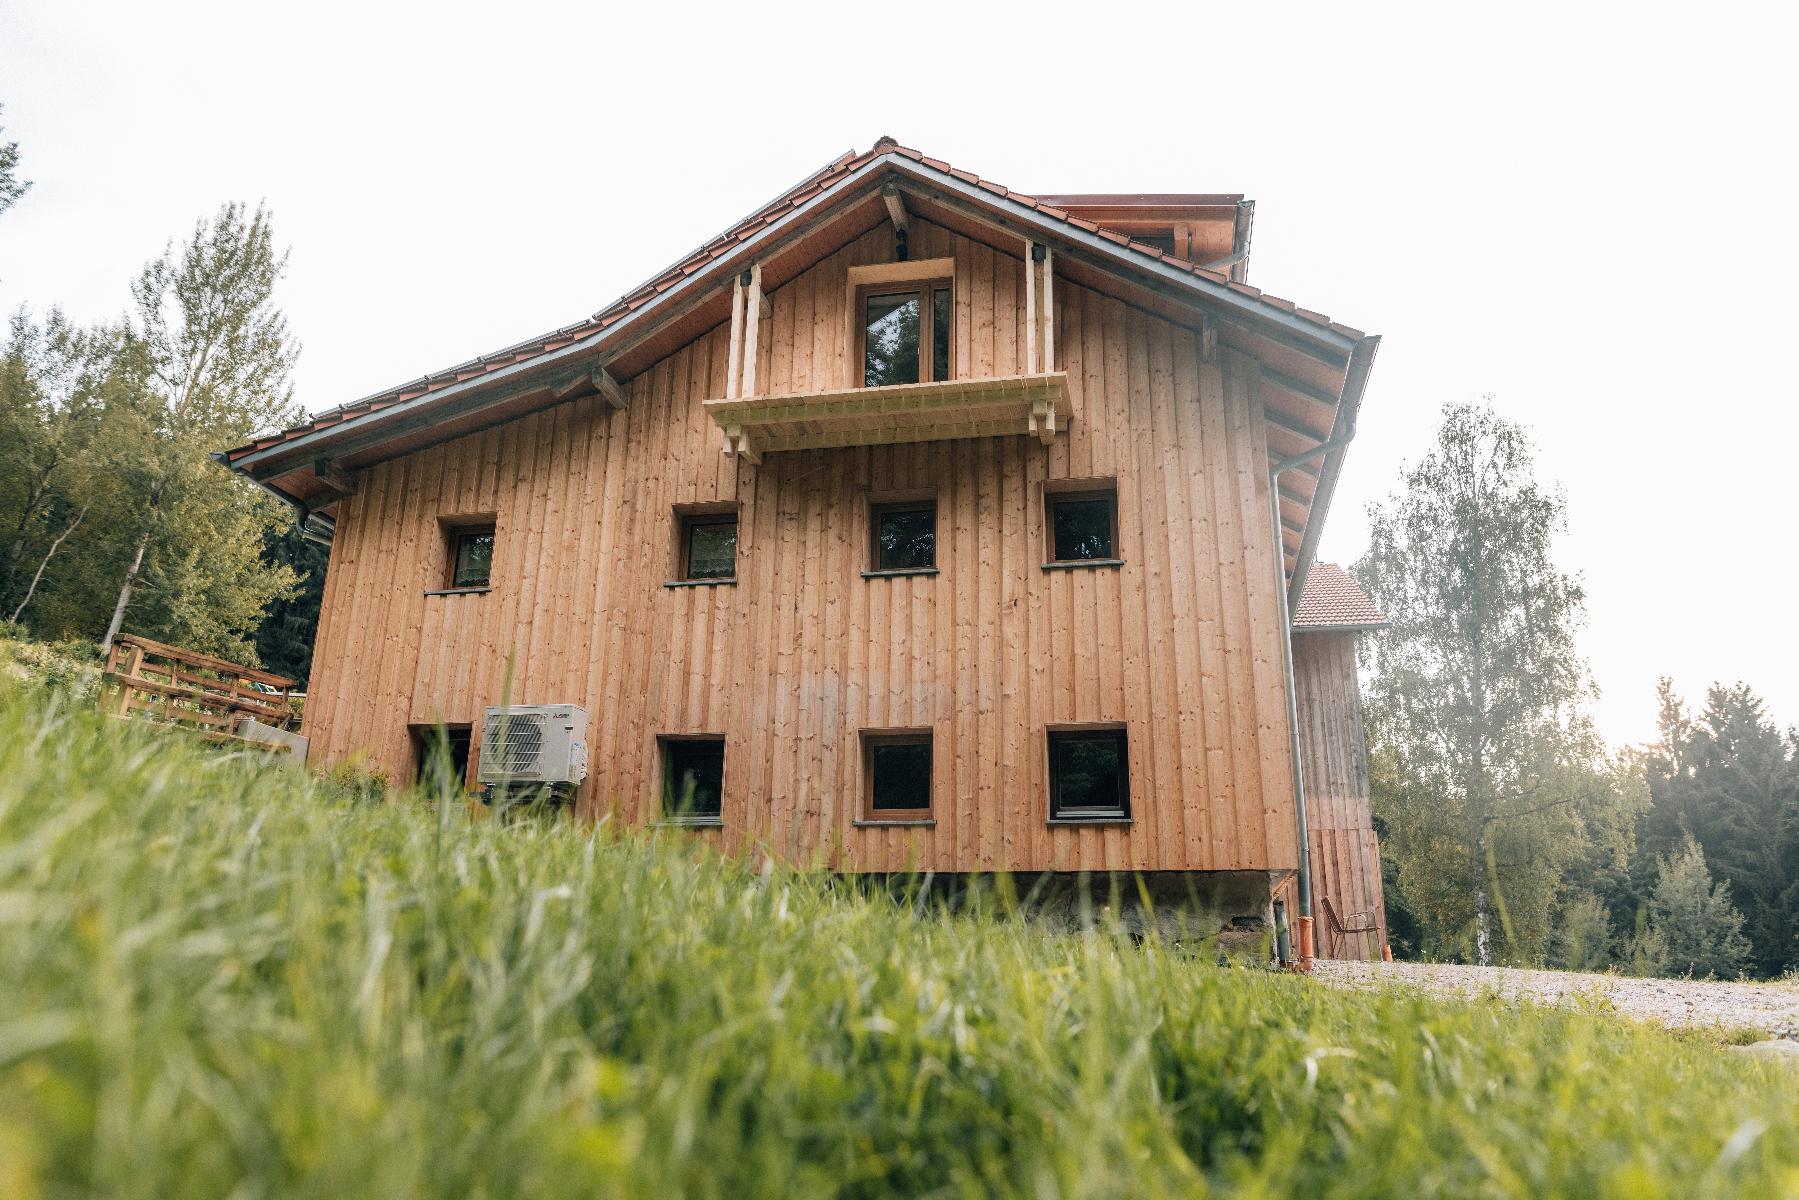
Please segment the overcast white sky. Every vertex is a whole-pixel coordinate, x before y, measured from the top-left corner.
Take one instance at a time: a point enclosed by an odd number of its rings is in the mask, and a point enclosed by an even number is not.
[[[281,299],[301,340],[299,398],[322,409],[585,316],[847,148],[865,148],[883,133],[1022,191],[1242,191],[1258,201],[1251,282],[1385,338],[1322,551],[1345,563],[1363,548],[1365,501],[1390,491],[1402,463],[1424,452],[1440,405],[1493,393],[1501,410],[1535,431],[1541,475],[1566,485],[1571,525],[1561,558],[1586,578],[1591,622],[1583,641],[1601,688],[1600,728],[1617,743],[1653,736],[1655,676],[1666,672],[1695,700],[1711,680],[1748,680],[1783,723],[1799,722],[1799,653],[1792,630],[1791,463],[1799,439],[1792,280],[1799,275],[1793,37],[1774,5],[1592,8],[1503,6],[1097,5],[1068,8],[841,4],[762,21],[760,6],[485,4],[11,3],[0,9],[0,103],[34,189],[0,221],[0,311],[57,304],[84,319],[121,311],[135,269],[225,200],[267,201],[293,257]]]

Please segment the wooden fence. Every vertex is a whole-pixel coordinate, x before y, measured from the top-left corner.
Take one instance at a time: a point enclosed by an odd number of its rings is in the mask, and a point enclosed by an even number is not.
[[[123,633],[114,642],[103,673],[102,706],[120,717],[143,719],[196,730],[209,739],[265,745],[304,753],[304,742],[296,736],[301,715],[293,702],[295,680],[145,638]]]

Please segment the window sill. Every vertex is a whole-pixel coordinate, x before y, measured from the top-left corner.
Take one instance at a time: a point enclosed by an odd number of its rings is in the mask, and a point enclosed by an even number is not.
[[[689,818],[666,818],[656,823],[657,827],[666,828],[722,828],[724,824],[721,817],[693,817]]]
[[[426,590],[423,594],[427,596],[472,595],[486,594],[492,590],[491,586],[483,586],[479,587],[468,587],[437,589]]]
[[[865,570],[861,574],[864,579],[916,576],[934,576],[940,573],[940,568],[933,567]]]
[[[1096,816],[1094,817],[1053,817],[1046,820],[1046,825],[1070,827],[1093,826],[1131,826],[1135,821],[1127,816]]]
[[[738,581],[736,577],[727,578],[684,580],[669,580],[662,585],[666,588],[700,587],[719,586],[734,586]]]
[[[1042,563],[1042,570],[1067,570],[1101,568],[1121,568],[1124,564],[1124,560],[1113,558],[1111,559],[1099,559],[1056,561],[1050,561]]]
[[[935,818],[900,818],[896,819],[854,819],[851,824],[855,828],[887,828],[898,827],[925,828],[934,827],[938,824]]]

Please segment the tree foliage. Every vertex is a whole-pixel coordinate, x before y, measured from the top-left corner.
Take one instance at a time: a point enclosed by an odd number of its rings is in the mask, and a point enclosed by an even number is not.
[[[1700,846],[1690,836],[1677,850],[1657,861],[1657,880],[1650,897],[1649,924],[1653,939],[1656,973],[1731,978],[1739,974],[1747,961],[1750,945],[1742,935],[1743,917],[1731,903],[1724,884],[1715,884]]]
[[[23,314],[13,320],[0,353],[0,618],[17,614],[39,636],[108,638],[121,628],[254,664],[254,636],[268,606],[294,596],[298,575],[291,565],[263,558],[265,536],[289,520],[281,506],[218,469],[209,453],[296,417],[289,378],[297,349],[273,295],[286,258],[275,250],[267,213],[231,204],[143,269],[132,288],[133,310],[117,323],[79,330],[54,311],[40,323]]]
[[[0,142],[0,214],[11,208],[30,186],[30,182],[18,178],[19,151],[18,142]],[[0,105],[1,113],[4,105]]]
[[[1574,638],[1585,617],[1582,587],[1552,561],[1552,539],[1565,523],[1562,497],[1536,483],[1528,437],[1487,405],[1446,406],[1435,445],[1386,503],[1371,506],[1371,543],[1356,573],[1391,621],[1388,630],[1370,640],[1369,730],[1375,751],[1375,806],[1390,832],[1385,849],[1396,861],[1399,892],[1420,923],[1425,951],[1475,959],[1543,960],[1570,868],[1598,851],[1624,859],[1642,786],[1630,763],[1610,757],[1580,708],[1594,693]]]
[[[1652,803],[1637,828],[1638,854],[1629,873],[1613,889],[1612,910],[1620,916],[1650,904],[1662,878],[1661,863],[1684,855],[1689,844],[1698,846],[1710,875],[1725,880],[1730,899],[1742,914],[1750,948],[1746,965],[1757,974],[1775,975],[1799,965],[1799,741],[1791,731],[1784,733],[1769,718],[1759,697],[1745,684],[1711,686],[1702,712],[1695,718],[1665,678],[1659,683],[1660,737],[1645,761]]]

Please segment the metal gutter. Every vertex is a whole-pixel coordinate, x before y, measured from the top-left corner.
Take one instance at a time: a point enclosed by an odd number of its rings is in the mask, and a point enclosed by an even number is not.
[[[312,510],[304,502],[266,481],[258,479],[231,463],[224,451],[210,453],[209,457],[234,474],[242,476],[273,497],[293,507],[296,512],[296,522],[304,538],[326,546],[331,545],[335,522],[332,518]],[[322,530],[314,529],[314,521],[323,523],[326,527]]]

